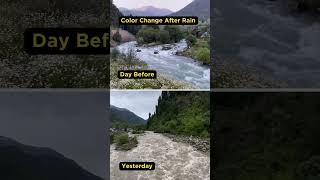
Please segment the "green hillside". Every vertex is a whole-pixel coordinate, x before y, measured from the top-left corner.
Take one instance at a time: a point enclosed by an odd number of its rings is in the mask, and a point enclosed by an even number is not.
[[[138,116],[132,112],[128,110],[123,108],[119,108],[114,106],[111,106],[111,121],[112,127],[118,128],[122,128],[130,126],[147,124],[146,123],[146,121],[142,118]]]
[[[176,134],[191,135],[205,137],[209,137],[210,119],[209,105],[210,97],[209,93],[205,92],[162,92],[162,94],[159,98],[155,113],[151,115],[149,119],[148,118],[147,128],[154,131],[159,132]]]

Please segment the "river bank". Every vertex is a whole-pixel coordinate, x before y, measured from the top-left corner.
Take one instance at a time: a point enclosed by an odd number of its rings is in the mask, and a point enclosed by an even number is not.
[[[233,60],[229,60],[218,58],[214,58],[212,65],[213,72],[211,78],[212,88],[282,88],[287,87],[287,83],[277,79],[275,79],[258,71],[252,67],[247,66]]]
[[[178,51],[182,51],[187,48],[187,43],[183,39],[180,43],[170,44],[165,45],[166,46],[170,46],[170,48],[166,49],[163,47],[164,45],[159,45],[148,47],[137,47],[137,42],[134,41],[122,44],[117,47],[121,53],[127,54],[127,53],[132,50],[136,53],[137,58],[146,63],[149,69],[155,70],[160,74],[165,74],[169,78],[178,81],[184,82],[191,85],[198,89],[210,89],[210,69],[208,66],[204,66],[193,59],[188,57],[180,56],[175,55]]]
[[[162,135],[164,135],[169,138],[173,141],[176,142],[180,142],[188,144],[192,146],[198,150],[204,153],[209,155],[210,153],[210,140],[208,137],[207,139],[191,136],[175,135],[166,133]]]

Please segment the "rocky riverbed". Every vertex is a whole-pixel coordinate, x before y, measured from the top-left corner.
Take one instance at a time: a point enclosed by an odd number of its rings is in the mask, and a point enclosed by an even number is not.
[[[165,136],[170,138],[172,141],[176,142],[180,142],[188,144],[192,146],[198,150],[207,154],[210,154],[210,139],[205,139],[193,136],[186,136],[178,135],[168,134],[164,134]]]

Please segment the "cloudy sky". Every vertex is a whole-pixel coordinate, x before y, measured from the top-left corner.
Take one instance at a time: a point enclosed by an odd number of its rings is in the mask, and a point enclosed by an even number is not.
[[[107,132],[108,127],[107,124],[109,122],[105,108],[107,105],[109,97],[108,93],[102,92],[31,92],[27,91],[25,92],[0,92],[0,136],[4,136],[24,144],[39,147],[46,147],[54,150],[75,161],[78,165],[92,173],[104,178],[108,170],[108,160],[109,156],[107,150],[108,143]]]
[[[159,8],[165,8],[175,12],[181,9],[193,1],[194,0],[114,0],[114,4],[118,7],[123,7],[128,9],[132,9],[137,8],[144,6],[153,6]]]
[[[161,91],[111,91],[110,102],[110,104],[116,106],[116,107],[125,108],[133,112],[144,119],[147,119],[148,117],[149,112],[152,113],[155,111],[155,107],[158,99],[161,94]]]

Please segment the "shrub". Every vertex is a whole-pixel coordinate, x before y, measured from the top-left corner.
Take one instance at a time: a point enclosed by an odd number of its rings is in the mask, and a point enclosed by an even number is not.
[[[121,34],[117,31],[113,36],[112,39],[117,42],[121,42],[122,40]]]
[[[138,37],[137,40],[138,44],[144,44],[145,43],[143,37]]]
[[[116,137],[115,141],[116,141],[117,146],[121,146],[125,144],[129,143],[129,138],[128,134],[124,133],[122,134],[121,134],[117,136]]]
[[[113,50],[112,48],[111,54],[111,58],[114,59],[118,58],[121,53],[120,52],[118,49],[119,48],[114,48]]]
[[[129,51],[124,55],[124,59],[126,63],[130,66],[131,66],[135,65],[137,61],[139,61],[137,57],[136,56],[135,50],[131,48],[132,49],[127,50]]]
[[[207,48],[200,48],[196,53],[196,58],[201,61],[207,63],[211,62],[210,61],[210,50]]]
[[[189,46],[193,45],[197,42],[197,38],[191,34],[189,34],[186,38],[186,40]]]
[[[123,133],[118,135],[113,135],[116,137],[114,137],[116,145],[116,149],[125,150],[126,150],[126,151],[131,149],[137,146],[138,142],[136,137],[129,137],[127,133]]]

